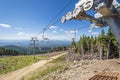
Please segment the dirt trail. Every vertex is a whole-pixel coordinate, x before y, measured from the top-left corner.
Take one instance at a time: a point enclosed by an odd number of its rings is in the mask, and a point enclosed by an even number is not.
[[[0,76],[0,80],[20,80],[21,78],[26,76],[30,74],[28,73],[30,73],[39,68],[42,66],[43,66],[47,63],[67,53],[62,53],[64,54],[60,54],[56,56],[51,57],[45,60],[42,60],[36,63],[31,65],[18,70],[11,72],[7,74],[3,75]]]

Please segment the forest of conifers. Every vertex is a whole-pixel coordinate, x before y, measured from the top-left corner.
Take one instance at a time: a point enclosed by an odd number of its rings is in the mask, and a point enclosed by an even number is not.
[[[12,55],[13,56],[20,55],[23,54],[15,50],[11,49],[0,48],[0,56],[5,55]]]
[[[111,31],[111,29],[108,29],[107,33],[106,34],[103,28],[100,35],[95,37],[96,36],[87,36],[85,35],[81,36],[79,41],[77,42],[79,43],[75,43],[74,39],[71,44],[71,47],[74,48],[75,48],[76,53],[85,54],[89,54],[89,53],[93,54],[94,53],[99,54],[101,50],[102,55],[106,57],[106,58],[110,58],[119,57],[119,52],[118,43],[114,35]]]

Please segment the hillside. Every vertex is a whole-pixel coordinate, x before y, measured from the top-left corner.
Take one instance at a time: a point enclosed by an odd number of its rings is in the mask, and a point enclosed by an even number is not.
[[[22,47],[14,45],[8,45],[6,46],[1,46],[2,48],[15,50],[21,53],[27,53],[27,48]]]

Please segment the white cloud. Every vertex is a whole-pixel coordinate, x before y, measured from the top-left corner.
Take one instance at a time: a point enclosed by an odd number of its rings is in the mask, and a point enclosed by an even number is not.
[[[20,36],[34,36],[35,34],[26,33],[24,32],[18,32],[17,35]]]
[[[56,33],[55,29],[53,32],[54,33]]]
[[[99,33],[97,32],[93,32],[90,34],[95,35],[99,35]]]
[[[64,31],[65,34],[63,35],[66,35],[68,37],[73,37],[74,34],[71,33],[71,31]]]
[[[18,30],[22,30],[22,28],[20,27],[16,27],[13,29]]]
[[[77,34],[77,29],[76,31],[72,30],[68,30],[70,31],[64,31],[65,34],[69,35],[73,35],[75,31]]]
[[[65,35],[67,34],[59,35],[53,35],[49,34],[46,36],[45,37],[51,40],[71,40],[71,36]]]
[[[92,32],[91,28],[90,30],[88,30],[89,33],[93,33]]]
[[[70,34],[69,31],[64,31],[65,34],[68,35]]]
[[[59,27],[55,26],[50,26],[49,29],[57,29]]]
[[[77,30],[72,30],[68,31],[71,33],[75,33],[76,32],[77,34]]]
[[[10,28],[11,26],[12,25],[4,24],[0,24],[0,27],[6,28]]]
[[[26,34],[23,32],[18,32],[17,35],[20,36]]]
[[[61,31],[63,31],[63,29],[58,30]]]

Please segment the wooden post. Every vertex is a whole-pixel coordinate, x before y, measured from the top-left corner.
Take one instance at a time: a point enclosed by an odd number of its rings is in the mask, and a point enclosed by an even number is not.
[[[90,50],[90,44],[88,42],[88,52],[91,53]]]
[[[104,59],[103,58],[103,46],[100,46],[99,55],[100,60]]]
[[[107,59],[109,59],[110,51],[110,41],[109,39],[107,46]]]
[[[120,57],[120,44],[118,47],[119,59]]]
[[[84,48],[82,43],[81,48],[82,58],[84,58]]]
[[[91,46],[90,53],[93,54],[94,52],[93,48],[93,44],[91,44]]]

